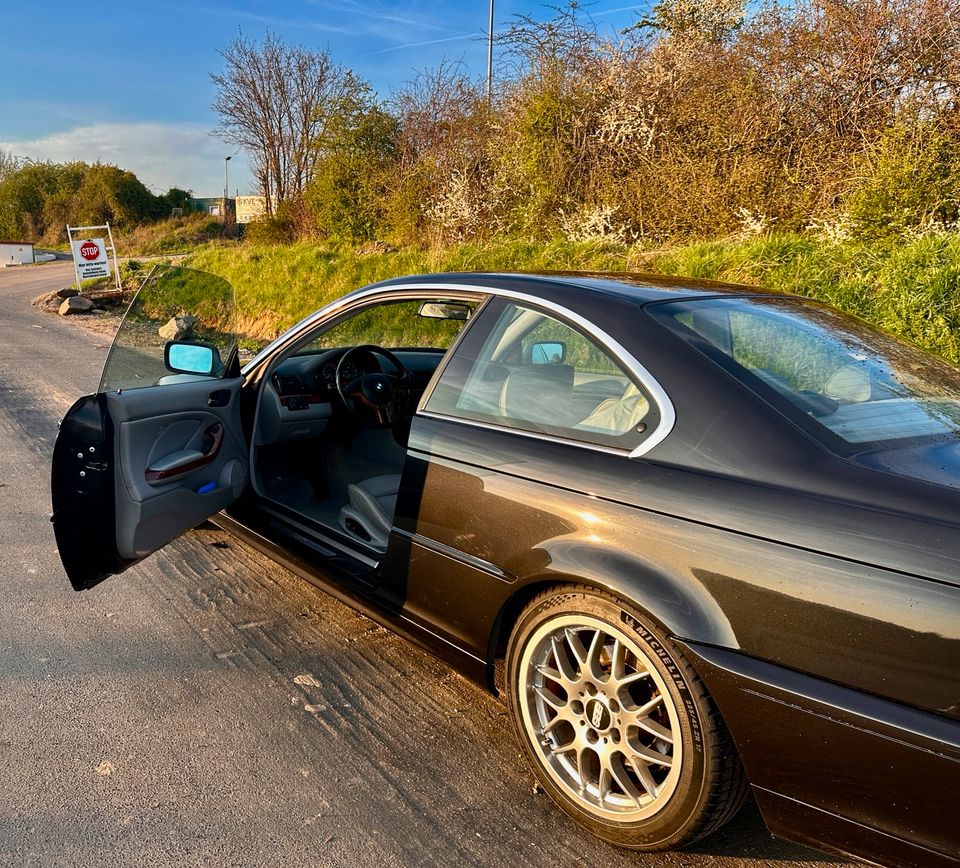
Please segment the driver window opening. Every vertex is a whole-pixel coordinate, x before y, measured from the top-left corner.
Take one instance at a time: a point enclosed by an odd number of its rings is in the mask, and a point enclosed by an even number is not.
[[[412,416],[437,367],[475,310],[477,302],[426,298],[416,300],[380,303],[363,309],[308,338],[271,369],[260,395],[254,441],[254,483],[263,496],[299,514],[328,539],[345,541],[380,554],[385,551],[394,516],[406,443]]]

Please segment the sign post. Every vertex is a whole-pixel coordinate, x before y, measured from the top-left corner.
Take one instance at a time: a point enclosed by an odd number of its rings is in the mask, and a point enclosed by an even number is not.
[[[78,292],[82,292],[82,281],[95,278],[111,277],[110,260],[108,254],[112,254],[113,262],[113,271],[117,291],[122,292],[115,248],[110,223],[97,226],[67,227],[68,234],[75,270]],[[106,230],[106,237],[90,237],[91,230]]]

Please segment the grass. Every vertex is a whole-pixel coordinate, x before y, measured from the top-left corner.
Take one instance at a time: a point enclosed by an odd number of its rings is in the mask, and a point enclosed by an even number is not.
[[[564,242],[543,245],[517,241],[505,241],[486,245],[466,245],[435,251],[411,249],[359,255],[348,247],[303,243],[288,245],[241,245],[235,248],[208,247],[191,256],[184,264],[222,276],[235,287],[241,331],[249,337],[264,339],[272,338],[312,311],[350,291],[370,283],[401,275],[442,271],[542,270],[559,268],[623,270],[623,249]]]
[[[825,301],[957,363],[960,359],[960,234],[930,235],[883,245],[830,242],[804,235],[789,234],[737,242],[715,242],[693,245],[651,256],[651,266],[657,271],[756,284]]]
[[[193,213],[178,217],[172,217],[122,231],[118,230],[114,232],[118,255],[125,257],[167,255],[186,253],[220,238],[222,231],[222,225],[219,218],[202,213]]]
[[[826,301],[956,362],[960,361],[960,234],[931,235],[880,246],[824,240],[807,234],[775,234],[747,239],[729,239],[653,251],[615,244],[556,242],[539,244],[509,239],[437,250],[405,249],[361,255],[346,246],[320,244],[205,246],[189,257],[185,264],[220,275],[235,287],[242,333],[259,342],[272,338],[321,305],[365,284],[400,275],[444,271],[536,271],[540,270],[649,271],[761,285]]]

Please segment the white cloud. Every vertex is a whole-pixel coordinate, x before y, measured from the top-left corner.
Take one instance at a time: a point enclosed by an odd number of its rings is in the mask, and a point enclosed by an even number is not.
[[[200,124],[181,124],[154,122],[135,123],[103,123],[81,126],[34,140],[0,142],[0,148],[19,156],[56,162],[80,161],[109,163],[131,171],[155,192],[163,192],[174,186],[192,190],[199,196],[216,196],[222,194],[224,157],[234,154],[236,149],[210,134],[210,128]],[[239,187],[241,194],[250,191],[252,179],[243,156],[238,154],[230,162],[230,194]]]

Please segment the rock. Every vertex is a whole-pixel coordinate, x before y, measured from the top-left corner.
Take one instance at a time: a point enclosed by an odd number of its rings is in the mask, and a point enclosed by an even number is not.
[[[95,307],[94,303],[90,300],[82,296],[77,295],[64,300],[58,310],[59,315],[64,316],[75,314],[90,313]]]
[[[64,299],[74,297],[79,295],[79,292],[76,288],[69,287],[58,290],[56,294],[59,298]]]
[[[169,321],[158,329],[159,336],[165,340],[185,340],[193,337],[193,329],[197,322],[197,318],[188,314],[172,317]]]

